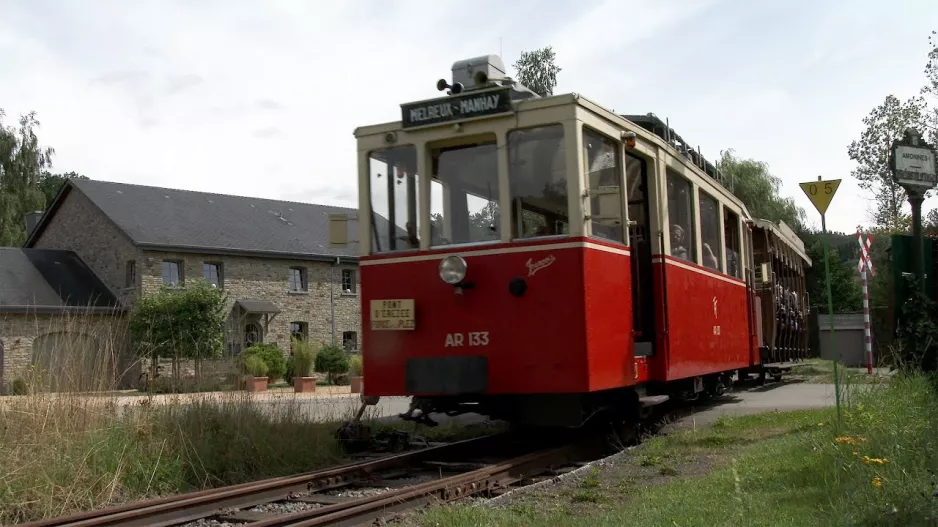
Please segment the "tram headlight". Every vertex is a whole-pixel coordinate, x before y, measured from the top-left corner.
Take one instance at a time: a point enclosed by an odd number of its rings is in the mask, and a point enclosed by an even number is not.
[[[451,285],[455,285],[459,283],[465,278],[467,269],[467,264],[464,259],[456,255],[450,255],[443,259],[439,266],[439,274],[441,279],[446,283]]]

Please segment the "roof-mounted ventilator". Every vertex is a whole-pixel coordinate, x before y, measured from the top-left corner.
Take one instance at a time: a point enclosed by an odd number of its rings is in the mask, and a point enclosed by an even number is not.
[[[452,84],[448,83],[445,79],[440,79],[437,83],[437,90],[442,91],[446,90],[448,95],[457,95],[461,93],[500,87],[510,87],[511,100],[520,100],[539,97],[535,92],[506,75],[506,69],[502,60],[498,55],[486,55],[454,62],[451,69],[452,75]]]

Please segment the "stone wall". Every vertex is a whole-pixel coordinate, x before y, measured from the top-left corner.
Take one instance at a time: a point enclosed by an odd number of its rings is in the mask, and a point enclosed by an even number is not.
[[[29,379],[33,372],[31,366],[34,361],[34,343],[39,339],[48,339],[54,335],[81,336],[82,340],[94,343],[95,365],[89,368],[81,355],[87,352],[77,350],[81,347],[69,345],[77,339],[57,339],[52,347],[55,353],[66,353],[65,365],[74,375],[68,382],[72,386],[96,384],[103,387],[126,386],[130,379],[137,376],[134,365],[130,364],[123,352],[128,348],[128,336],[124,317],[112,315],[70,314],[40,315],[10,314],[0,314],[0,342],[3,348],[1,387],[5,388],[17,378]]]
[[[308,325],[307,336],[309,340],[330,344],[332,340],[330,293],[333,293],[335,316],[335,343],[341,347],[343,332],[353,331],[360,346],[361,339],[360,274],[356,264],[335,266],[329,263],[298,260],[285,260],[250,257],[219,256],[208,254],[165,253],[145,251],[138,269],[142,282],[143,294],[150,294],[162,287],[162,263],[163,259],[183,261],[183,282],[203,277],[203,262],[222,263],[223,289],[227,292],[229,310],[238,299],[270,300],[282,311],[273,317],[263,337],[264,342],[275,343],[285,350],[290,350],[290,322],[303,322]],[[307,292],[295,293],[289,290],[289,269],[294,266],[306,267]],[[342,269],[354,270],[356,284],[351,295],[341,292]]]
[[[135,299],[136,288],[140,283],[138,270],[133,284],[128,287],[127,280],[127,262],[132,260],[136,262],[135,267],[139,269],[141,252],[137,250],[128,237],[112,222],[77,188],[73,187],[34,245],[35,248],[48,249],[70,250],[75,252],[108,287],[126,307],[130,307]]]

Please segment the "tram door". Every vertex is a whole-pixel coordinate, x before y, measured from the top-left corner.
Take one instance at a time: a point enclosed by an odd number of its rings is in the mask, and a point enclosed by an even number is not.
[[[655,333],[652,263],[652,242],[650,231],[648,194],[647,190],[648,164],[643,158],[627,153],[626,163],[627,179],[626,177],[629,224],[629,236],[631,248],[631,260],[634,340],[636,357],[653,355],[654,351]]]

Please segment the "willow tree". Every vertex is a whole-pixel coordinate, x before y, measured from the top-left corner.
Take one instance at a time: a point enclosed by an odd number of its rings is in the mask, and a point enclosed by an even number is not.
[[[781,179],[771,173],[766,162],[736,157],[735,152],[731,149],[721,153],[721,158],[717,163],[717,167],[732,184],[734,195],[743,202],[754,217],[776,222],[783,221],[794,229],[802,229],[806,216],[804,210],[797,206],[793,198],[780,196]]]

